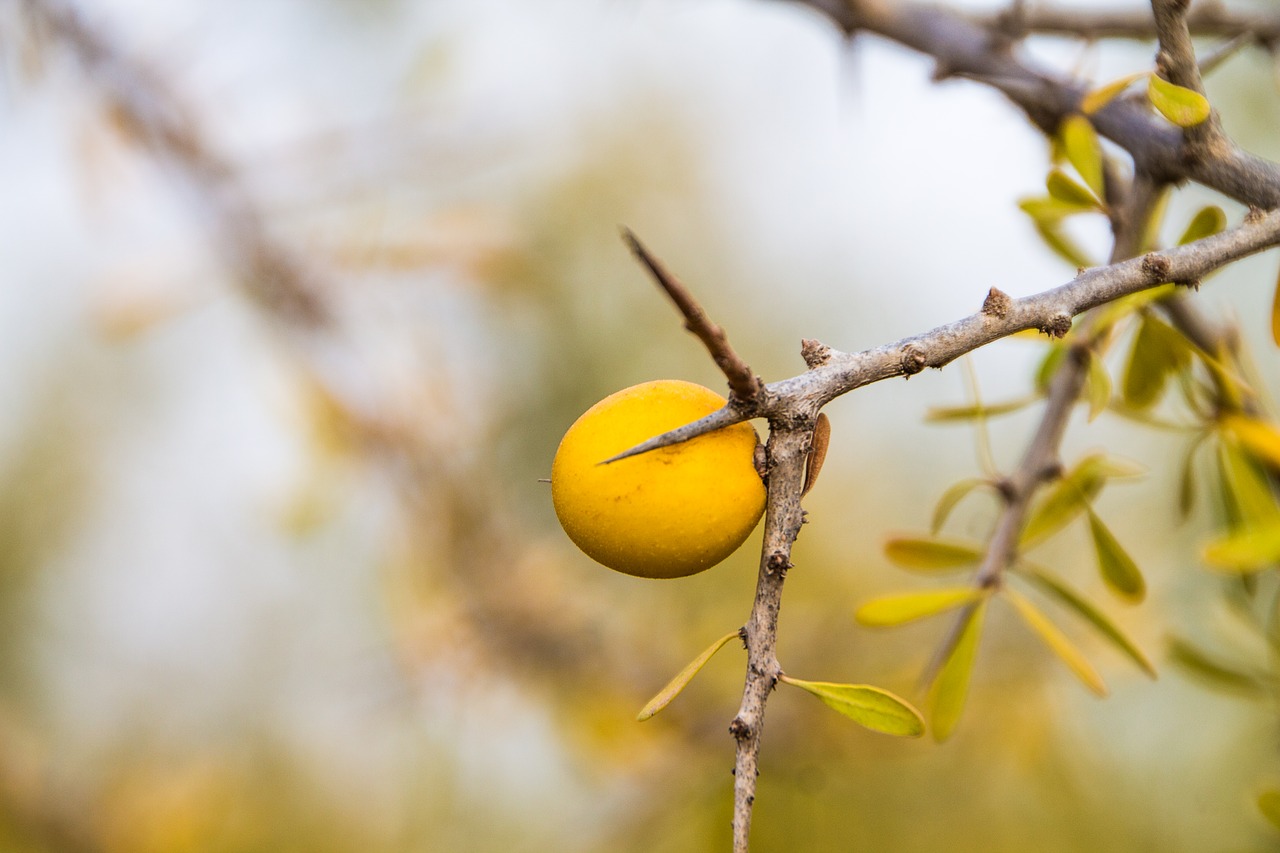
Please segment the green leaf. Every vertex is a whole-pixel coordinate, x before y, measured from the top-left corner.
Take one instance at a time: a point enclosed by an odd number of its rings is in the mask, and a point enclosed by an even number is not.
[[[1280,430],[1274,425],[1259,418],[1233,413],[1222,418],[1222,426],[1234,436],[1253,457],[1275,468],[1280,468]]]
[[[1090,350],[1088,361],[1088,368],[1085,391],[1089,406],[1089,415],[1088,419],[1091,423],[1101,412],[1105,410],[1110,402],[1112,385],[1110,376],[1102,359],[1096,351]]]
[[[1139,410],[1151,407],[1162,397],[1170,374],[1189,368],[1193,348],[1183,335],[1151,314],[1143,314],[1132,345],[1122,381],[1122,394],[1126,405]]]
[[[1280,347],[1280,276],[1278,276],[1277,283],[1273,298],[1271,313],[1271,329],[1274,343]]]
[[[885,543],[885,554],[890,560],[903,568],[929,571],[960,568],[979,562],[984,554],[981,546],[968,542],[916,537],[893,537]]]
[[[1270,789],[1261,792],[1257,799],[1257,807],[1264,817],[1272,824],[1273,828],[1280,830],[1280,790]]]
[[[1103,153],[1097,134],[1089,120],[1084,115],[1074,114],[1065,118],[1059,128],[1059,134],[1065,155],[1085,183],[1099,199],[1106,199],[1104,180]]]
[[[936,535],[943,525],[956,505],[975,489],[985,485],[990,485],[989,481],[979,478],[967,478],[954,484],[947,489],[939,499],[932,515],[930,533]]]
[[[1208,119],[1211,109],[1208,100],[1202,95],[1194,91],[1167,81],[1155,73],[1149,77],[1148,98],[1157,111],[1173,124],[1185,128],[1196,126]]]
[[[1076,182],[1060,169],[1054,167],[1048,174],[1046,180],[1046,187],[1050,197],[1066,205],[1083,210],[1095,210],[1100,208],[1101,203],[1089,189]]]
[[[1206,431],[1198,434],[1189,444],[1183,458],[1180,472],[1179,485],[1179,501],[1178,505],[1180,517],[1184,519],[1189,516],[1194,506],[1196,488],[1195,475],[1195,455],[1210,433]]]
[[[1151,72],[1139,72],[1121,78],[1091,91],[1082,98],[1080,106],[1082,112],[1087,115],[1094,114],[1103,108],[1137,80],[1147,76]]]
[[[1146,590],[1145,581],[1135,562],[1092,509],[1088,508],[1087,513],[1100,572],[1107,585],[1118,595],[1125,600],[1135,603],[1144,599]]]
[[[1246,528],[1211,541],[1203,549],[1202,558],[1210,567],[1226,571],[1251,573],[1271,567],[1280,562],[1280,523],[1259,528]]]
[[[1093,625],[1102,636],[1152,678],[1156,678],[1156,670],[1148,657],[1102,612],[1059,579],[1040,568],[1024,567],[1018,574],[1029,579],[1051,596]]]
[[[740,635],[735,631],[722,637],[710,646],[684,668],[656,695],[647,703],[637,716],[637,721],[644,721],[654,716],[666,707],[685,687],[710,659],[717,652],[726,644]]]
[[[1025,213],[1039,226],[1056,228],[1063,219],[1075,215],[1097,211],[1098,205],[1094,200],[1086,203],[1066,200],[1052,196],[1030,197],[1021,199],[1018,203],[1019,208]]]
[[[1226,216],[1222,209],[1216,206],[1208,206],[1203,208],[1195,215],[1182,236],[1178,241],[1179,245],[1184,245],[1221,232],[1226,226]]]
[[[1280,509],[1265,476],[1254,461],[1244,453],[1237,443],[1224,435],[1219,443],[1220,486],[1229,523],[1233,530],[1241,528],[1270,528],[1280,523]]]
[[[1050,225],[1038,220],[1033,224],[1042,240],[1054,253],[1077,269],[1087,268],[1094,265],[1091,259],[1068,237],[1055,225]]]
[[[881,596],[866,602],[856,611],[855,618],[864,625],[880,627],[897,625],[950,610],[981,598],[988,593],[980,587],[956,587]]]
[[[987,599],[982,599],[964,614],[964,623],[956,642],[933,683],[930,692],[930,721],[934,738],[939,742],[945,741],[953,732],[962,714],[968,691],[980,638]]]
[[[1066,355],[1067,347],[1061,344],[1052,344],[1046,353],[1037,370],[1035,381],[1036,388],[1042,394],[1047,391],[1053,377]]]
[[[1024,527],[1020,540],[1020,547],[1027,547],[1059,531],[1084,510],[1109,479],[1134,477],[1145,470],[1133,463],[1114,457],[1092,454],[1083,459],[1073,468],[1062,476],[1036,505]]]
[[[816,696],[838,713],[871,730],[896,736],[919,737],[924,733],[924,720],[920,713],[907,702],[888,691],[873,686],[806,681],[782,675],[780,681],[806,691]]]
[[[996,404],[977,404],[958,406],[931,407],[925,415],[925,420],[929,422],[942,422],[968,420],[984,417],[993,417],[1011,413],[1021,410],[1039,399],[1039,393],[1014,400]]]
[[[1211,657],[1185,640],[1175,637],[1170,641],[1169,654],[1170,659],[1190,674],[1195,676],[1218,688],[1255,695],[1260,695],[1266,692],[1265,681],[1260,676],[1246,672],[1221,662]]]
[[[1007,600],[1012,604],[1024,621],[1072,671],[1086,687],[1099,696],[1106,696],[1108,691],[1101,677],[1084,656],[1065,635],[1026,598],[1011,588],[1005,586],[1003,593]]]

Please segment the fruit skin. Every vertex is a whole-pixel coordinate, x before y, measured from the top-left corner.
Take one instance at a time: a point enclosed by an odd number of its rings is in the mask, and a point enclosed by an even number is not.
[[[603,465],[599,463],[650,438],[710,414],[725,405],[725,398],[702,386],[679,380],[656,380],[624,389],[595,404],[570,427],[557,450],[552,469],[552,499],[558,517],[569,538],[591,558],[616,571],[645,578],[676,578],[698,573],[720,562],[739,547],[758,523],[764,509],[766,492],[753,460],[759,440],[754,427],[743,422],[679,444]]]

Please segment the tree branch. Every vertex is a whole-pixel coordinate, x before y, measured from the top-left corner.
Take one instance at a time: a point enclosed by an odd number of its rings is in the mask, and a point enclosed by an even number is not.
[[[712,321],[690,291],[651,254],[630,229],[623,227],[622,234],[630,248],[684,315],[687,329],[701,340],[727,379],[731,390],[731,401],[753,402],[765,384],[731,346],[723,329]]]
[[[1004,32],[1011,38],[1021,38],[1030,34],[1044,34],[1089,40],[1110,39],[1148,40],[1156,36],[1151,16],[1139,11],[1113,11],[1049,6],[1039,3],[1022,3],[1015,10],[974,16],[974,20],[992,29]],[[1268,49],[1280,39],[1280,13],[1259,11],[1250,13],[1231,10],[1216,2],[1198,3],[1185,18],[1193,36],[1232,38],[1246,34]]]

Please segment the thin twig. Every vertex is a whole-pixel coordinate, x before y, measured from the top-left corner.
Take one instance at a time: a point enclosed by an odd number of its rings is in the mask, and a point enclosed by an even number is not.
[[[676,305],[685,318],[686,328],[701,340],[727,379],[731,390],[731,399],[747,403],[754,401],[765,384],[731,346],[723,329],[712,321],[690,291],[653,256],[630,229],[624,227],[621,234],[634,253]]]

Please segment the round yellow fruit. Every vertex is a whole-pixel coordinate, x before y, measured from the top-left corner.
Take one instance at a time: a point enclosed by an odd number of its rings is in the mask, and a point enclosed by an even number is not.
[[[591,558],[619,572],[646,578],[676,578],[698,573],[720,562],[740,546],[759,521],[765,506],[765,489],[753,461],[759,438],[750,423],[740,423],[688,441],[604,465],[599,463],[650,438],[710,414],[725,405],[725,398],[700,385],[678,380],[658,380],[623,389],[594,405],[571,426],[560,443],[553,463],[551,483],[554,509],[569,538]]]

